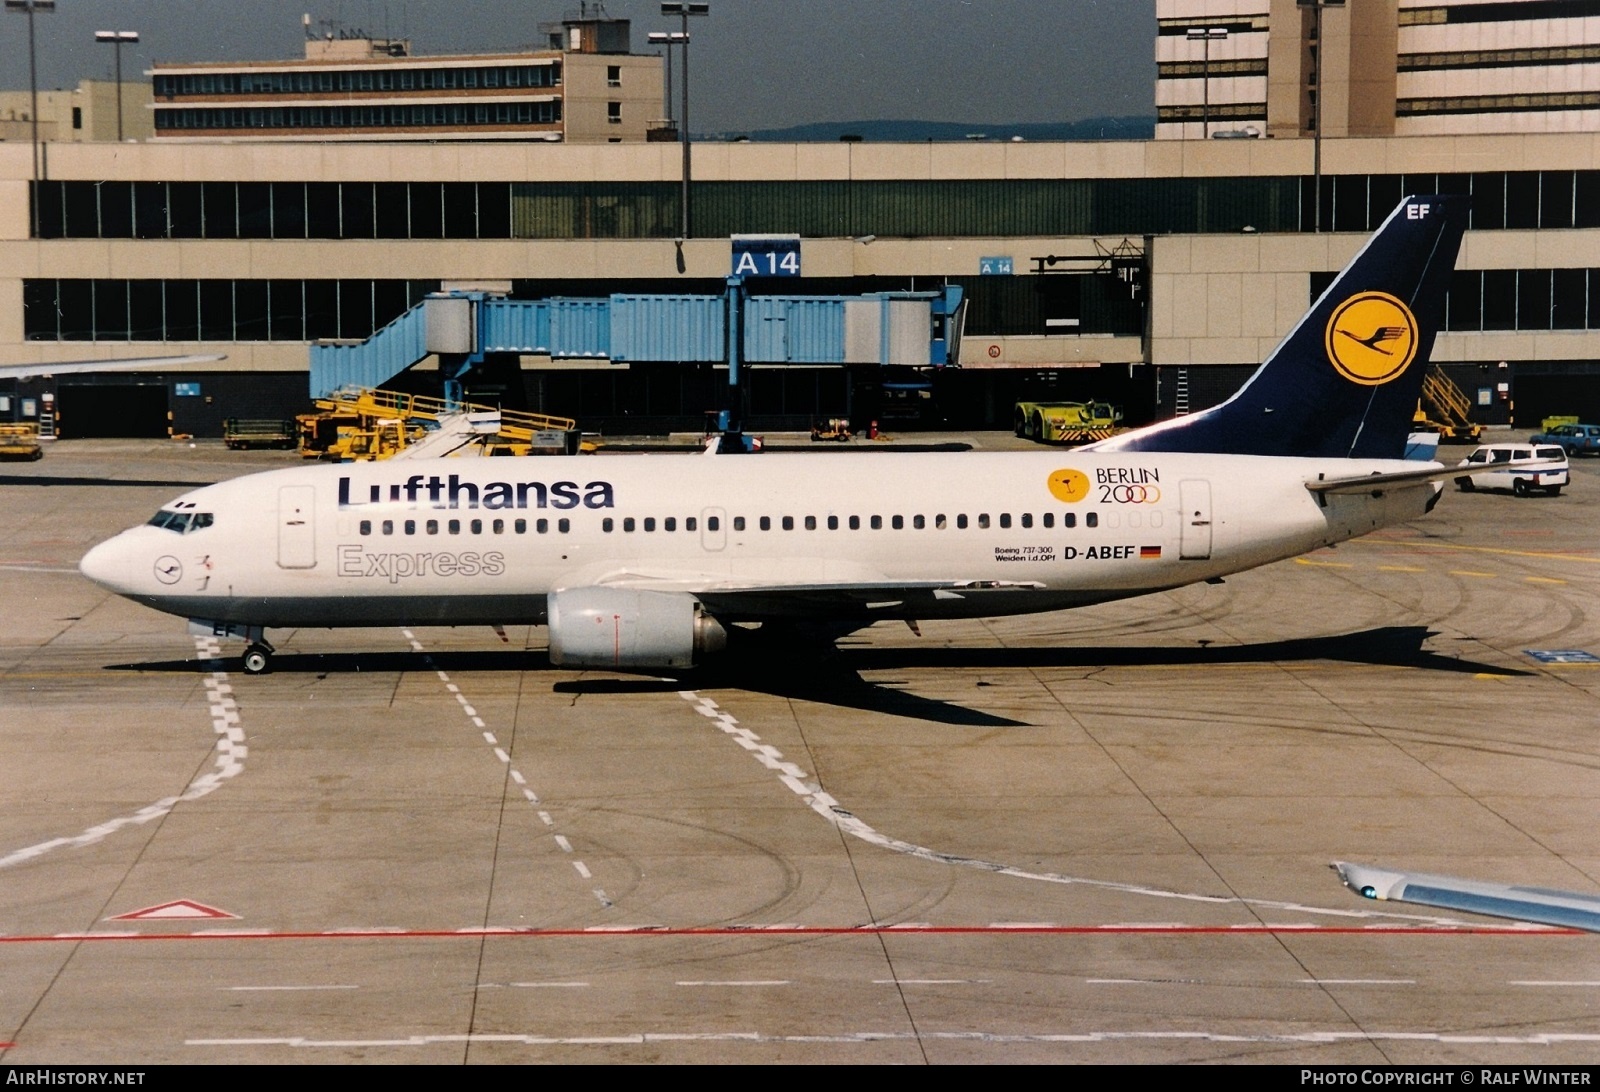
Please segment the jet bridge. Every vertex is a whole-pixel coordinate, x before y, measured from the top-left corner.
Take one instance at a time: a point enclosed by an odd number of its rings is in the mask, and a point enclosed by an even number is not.
[[[774,296],[614,294],[608,297],[519,300],[477,291],[435,292],[363,342],[316,342],[310,348],[310,394],[315,400],[349,387],[376,388],[431,355],[438,355],[449,382],[492,353],[510,353],[634,363],[668,362],[903,365],[935,367],[957,366],[964,300],[958,285],[937,291],[872,293],[858,296]],[[730,307],[743,312],[736,316],[737,352],[729,352]]]

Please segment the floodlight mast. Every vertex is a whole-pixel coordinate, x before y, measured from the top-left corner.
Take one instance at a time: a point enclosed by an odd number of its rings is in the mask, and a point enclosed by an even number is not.
[[[121,50],[123,44],[134,44],[140,42],[139,33],[127,30],[117,31],[95,31],[95,42],[113,44],[115,55],[115,71],[117,122],[117,142],[122,142],[124,138],[123,123],[122,79]]]
[[[665,16],[679,16],[682,26],[677,38],[683,49],[681,91],[681,119],[680,140],[682,151],[680,208],[680,240],[690,238],[691,225],[689,195],[691,176],[691,156],[689,130],[689,45],[688,20],[690,16],[709,16],[709,3],[696,0],[663,0],[660,13]]]

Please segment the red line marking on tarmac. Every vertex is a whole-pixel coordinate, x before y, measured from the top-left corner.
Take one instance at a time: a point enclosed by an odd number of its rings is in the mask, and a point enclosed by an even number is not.
[[[489,928],[391,930],[387,929],[311,931],[226,930],[179,933],[70,933],[30,936],[0,936],[0,944],[108,941],[202,941],[363,939],[602,938],[627,937],[680,937],[889,935],[1240,935],[1249,936],[1291,934],[1396,936],[1404,935],[1577,937],[1589,935],[1584,929],[1516,926],[1358,926],[1282,925],[1201,926],[1125,925],[1089,926],[1028,925],[1022,926],[858,926],[814,927],[753,925],[746,927],[616,927],[553,929],[519,928]]]

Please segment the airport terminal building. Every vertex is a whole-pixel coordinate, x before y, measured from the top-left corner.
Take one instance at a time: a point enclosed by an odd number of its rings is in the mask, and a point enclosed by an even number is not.
[[[848,296],[960,286],[965,302],[958,358],[941,367],[917,358],[753,366],[749,376],[749,427],[795,429],[827,416],[958,427],[1007,427],[1018,396],[1118,400],[1134,422],[1200,409],[1234,391],[1405,193],[1470,193],[1473,214],[1434,357],[1474,401],[1480,421],[1527,425],[1552,412],[1600,417],[1600,134],[1524,129],[1514,133],[1456,132],[1089,143],[837,144],[695,143],[686,211],[678,146],[635,139],[621,142],[334,140],[319,143],[211,138],[50,145],[46,177],[34,181],[29,143],[0,141],[0,359],[20,361],[219,352],[227,361],[180,372],[63,376],[52,382],[62,435],[217,433],[224,417],[281,416],[308,408],[308,345],[319,340],[361,341],[433,292],[462,288],[526,300],[724,293],[735,234],[798,235],[803,276],[748,282],[748,292]],[[585,429],[624,434],[696,429],[721,401],[721,359],[627,361],[521,354],[484,381],[509,406],[577,417]]]

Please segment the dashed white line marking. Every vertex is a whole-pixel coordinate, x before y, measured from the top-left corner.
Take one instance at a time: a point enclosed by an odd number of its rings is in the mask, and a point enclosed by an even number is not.
[[[780,781],[818,815],[847,834],[865,842],[893,852],[948,866],[969,868],[1037,882],[1081,886],[1155,898],[1216,905],[1236,905],[1287,912],[1355,919],[1400,919],[1416,925],[1468,927],[1469,923],[1459,919],[1360,909],[1322,907],[1269,900],[1176,891],[1128,883],[1036,871],[960,855],[945,853],[885,835],[847,810],[796,766],[786,761],[779,749],[760,742],[760,736],[742,727],[713,700],[692,691],[678,691],[679,696],[757,759],[761,764],[782,774]]]
[[[234,992],[288,992],[311,991],[338,991],[355,990],[360,987],[354,985],[235,985],[237,986],[219,987],[220,990]]]
[[[507,767],[508,775],[515,784],[521,788],[524,799],[536,808],[540,803],[538,796],[527,784],[526,778],[517,770],[509,753],[499,742],[495,733],[488,729],[485,721],[460,688],[444,670],[436,670],[436,675],[447,691],[453,695],[465,714],[476,728],[480,729],[485,743],[492,748],[496,758]],[[614,904],[602,888],[593,888],[592,892],[603,909],[612,909]],[[574,867],[583,880],[594,878],[583,860],[574,860]],[[539,809],[536,814],[546,828],[554,827],[554,820],[547,810]],[[571,854],[574,848],[564,836],[554,835],[555,841],[564,853]],[[423,648],[409,630],[401,630],[419,652]]]
[[[209,672],[204,683],[213,730],[217,735],[215,765],[211,770],[198,776],[178,795],[162,798],[128,815],[112,819],[89,828],[76,836],[53,839],[17,850],[0,857],[0,869],[38,858],[56,849],[94,844],[127,827],[146,823],[169,814],[178,803],[202,798],[242,772],[248,753],[227,673],[219,669]],[[214,637],[195,637],[195,647],[202,660],[215,661],[221,659],[221,649]]]

